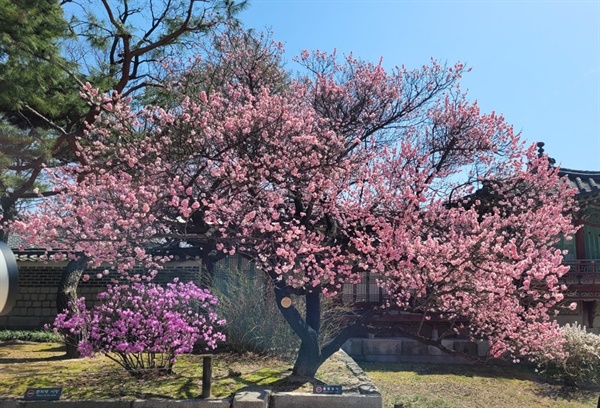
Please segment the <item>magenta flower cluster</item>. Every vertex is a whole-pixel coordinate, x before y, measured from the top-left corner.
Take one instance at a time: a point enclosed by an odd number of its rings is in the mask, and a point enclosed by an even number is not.
[[[181,283],[176,279],[164,287],[152,282],[133,282],[129,284],[109,285],[106,291],[99,294],[100,304],[88,311],[84,298],[80,298],[73,307],[74,313],[65,311],[57,316],[54,323],[55,330],[59,332],[69,331],[82,337],[77,348],[83,357],[92,357],[98,353],[106,355],[126,369],[131,375],[140,376],[155,372],[170,372],[178,355],[191,352],[198,343],[207,350],[216,348],[218,341],[225,341],[225,336],[216,328],[226,323],[217,317],[214,308],[219,301],[206,289],[201,289],[191,282]]]

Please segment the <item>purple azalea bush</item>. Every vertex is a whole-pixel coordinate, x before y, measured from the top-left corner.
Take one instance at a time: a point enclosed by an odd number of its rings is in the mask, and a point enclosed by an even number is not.
[[[99,294],[100,304],[88,311],[84,298],[80,298],[72,308],[75,312],[65,311],[57,316],[54,323],[55,332],[68,331],[81,337],[77,348],[83,357],[91,357],[98,353],[104,354],[122,366],[133,376],[142,376],[153,373],[170,373],[178,355],[191,352],[195,344],[199,342],[208,350],[216,348],[218,341],[225,341],[225,336],[216,329],[226,322],[217,318],[214,308],[218,303],[217,298],[211,294],[209,290],[199,288],[193,282],[181,283],[176,279],[164,287],[152,282],[138,282],[121,285],[108,285],[106,291]]]

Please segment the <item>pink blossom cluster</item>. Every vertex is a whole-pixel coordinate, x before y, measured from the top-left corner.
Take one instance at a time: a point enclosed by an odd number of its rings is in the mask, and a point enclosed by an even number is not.
[[[108,356],[122,366],[133,375],[140,376],[157,370],[170,371],[178,355],[191,352],[195,346],[201,345],[207,350],[217,348],[217,342],[224,341],[225,337],[217,328],[226,323],[218,318],[214,309],[218,303],[217,298],[205,289],[201,289],[191,282],[185,283],[176,280],[165,287],[151,282],[137,282],[126,285],[109,285],[106,291],[99,294],[100,304],[88,311],[84,298],[80,298],[74,306],[74,312],[66,311],[56,316],[54,324],[55,332],[67,331],[82,336],[77,348],[83,357],[91,357],[99,353]]]
[[[163,261],[148,254],[149,246],[179,243],[250,257],[273,279],[294,287],[318,288],[328,295],[339,292],[345,283],[358,283],[365,271],[383,276],[378,283],[391,297],[390,308],[445,316],[450,322],[469,320],[469,326],[456,328],[475,338],[489,338],[495,356],[507,352],[517,355],[550,349],[560,334],[548,313],[564,299],[558,279],[567,271],[561,264],[563,254],[553,248],[558,236],[573,234],[570,215],[573,196],[545,156],[538,157],[534,147],[525,146],[500,114],[481,113],[477,103],[471,103],[457,82],[467,70],[461,63],[446,67],[434,61],[418,69],[397,68],[388,72],[381,65],[321,52],[304,53],[297,59],[312,75],[293,79],[281,67],[281,46],[225,34],[217,48],[193,61],[186,72],[177,71],[165,86],[170,102],[137,111],[117,94],[101,95],[88,85],[82,92],[90,104],[98,105],[98,118],[79,142],[80,165],[47,170],[60,194],[42,203],[35,212],[11,225],[27,242],[73,256],[84,253],[93,265],[109,264],[126,273],[139,263],[155,271]]]

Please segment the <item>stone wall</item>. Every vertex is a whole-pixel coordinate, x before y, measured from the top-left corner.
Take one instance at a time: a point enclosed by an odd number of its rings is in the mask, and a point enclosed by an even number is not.
[[[359,362],[385,362],[416,363],[473,364],[472,360],[458,356],[446,354],[439,349],[408,338],[351,338],[343,345],[342,349],[355,360]],[[469,356],[485,358],[489,350],[489,346],[487,342],[474,343],[467,340],[457,339],[443,339],[442,343],[444,347]]]
[[[0,329],[40,329],[46,324],[52,322],[56,313],[56,296],[58,285],[64,264],[48,264],[28,262],[26,263],[19,263],[19,289],[14,307],[8,315],[0,316]]]
[[[42,329],[44,325],[52,323],[57,313],[56,308],[56,298],[59,282],[66,263],[49,263],[25,261],[19,263],[19,290],[14,308],[8,315],[0,316],[0,329],[22,330],[27,329]],[[191,261],[171,262],[166,269],[160,271],[155,280],[160,283],[167,283],[176,277],[185,282],[192,280],[199,285],[202,275],[202,264],[198,261]],[[88,306],[92,306],[98,293],[104,290],[106,286],[115,276],[110,274],[99,279],[94,276],[103,271],[101,269],[85,271],[92,277],[88,282],[80,282],[78,289],[78,296],[86,298]]]

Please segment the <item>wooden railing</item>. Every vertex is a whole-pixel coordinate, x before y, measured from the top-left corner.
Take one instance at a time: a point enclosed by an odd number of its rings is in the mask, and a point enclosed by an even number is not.
[[[565,274],[561,280],[568,285],[600,285],[600,260],[570,260],[563,263],[571,269]]]
[[[569,286],[571,290],[576,290],[576,286],[598,285],[598,292],[600,292],[600,259],[595,260],[578,260],[566,261],[563,263],[571,269],[561,278],[561,282]],[[385,291],[377,286],[376,281],[378,275],[372,274],[373,275],[366,274],[358,285],[345,284],[343,290],[343,295],[344,301],[361,304],[380,304],[390,297],[385,292]]]
[[[568,274],[575,273],[596,273],[600,274],[600,259],[594,259],[596,260],[588,259],[581,260],[573,260],[565,261],[562,263],[570,267]]]

